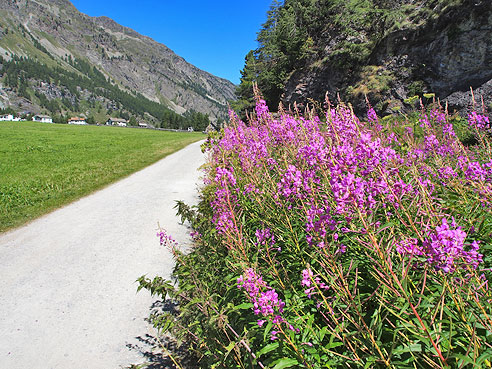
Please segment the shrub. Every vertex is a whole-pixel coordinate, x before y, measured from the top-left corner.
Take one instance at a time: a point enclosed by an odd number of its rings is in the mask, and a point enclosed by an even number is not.
[[[165,233],[161,233],[161,243],[170,245],[176,256],[175,276],[179,284],[141,278],[141,286],[178,303],[178,313],[160,315],[154,320],[157,326],[191,342],[201,367],[244,368],[332,367],[455,368],[489,367],[492,356],[492,317],[490,281],[492,219],[490,211],[492,198],[492,166],[488,120],[485,115],[470,115],[469,122],[477,140],[477,145],[465,147],[457,137],[448,116],[437,106],[417,114],[415,120],[380,120],[371,108],[366,121],[359,120],[347,106],[329,107],[322,118],[308,112],[304,117],[280,111],[275,119],[257,94],[256,117],[246,125],[232,112],[229,126],[208,142],[209,159],[200,204],[194,209],[179,202],[179,213],[193,225],[195,245],[189,254],[181,254]]]

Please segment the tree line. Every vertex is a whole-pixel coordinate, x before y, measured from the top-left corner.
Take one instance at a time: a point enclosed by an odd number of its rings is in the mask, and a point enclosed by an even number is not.
[[[131,93],[122,90],[94,66],[90,65],[87,61],[67,56],[64,60],[79,72],[68,70],[58,66],[52,67],[45,65],[34,59],[12,55],[11,59],[7,61],[0,57],[1,70],[0,75],[4,79],[5,85],[15,90],[17,94],[31,100],[35,97],[39,101],[40,105],[51,113],[61,117],[65,111],[80,112],[81,91],[85,90],[91,93],[93,97],[100,96],[114,103],[123,110],[118,115],[123,115],[144,118],[147,113],[158,120],[160,126],[165,128],[184,129],[191,127],[195,130],[204,130],[210,122],[208,115],[193,111],[181,116],[165,106],[157,102],[149,100],[141,94],[136,92]],[[50,99],[44,94],[33,88],[34,81],[50,83],[65,89],[61,89],[62,98],[57,99]],[[130,121],[136,122],[136,118]]]

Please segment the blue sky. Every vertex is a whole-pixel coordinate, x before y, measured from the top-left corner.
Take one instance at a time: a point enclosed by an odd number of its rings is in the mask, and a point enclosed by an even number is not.
[[[204,70],[238,84],[240,76],[240,71],[244,66],[244,58],[248,51],[257,47],[256,35],[262,25],[266,20],[266,12],[270,9],[271,0],[215,1],[173,0],[70,0],[79,11],[90,16],[107,16],[119,23],[164,44],[192,64]]]

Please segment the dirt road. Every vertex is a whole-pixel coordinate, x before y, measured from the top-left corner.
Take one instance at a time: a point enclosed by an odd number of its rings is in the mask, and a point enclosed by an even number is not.
[[[179,224],[173,208],[175,200],[183,200],[188,203],[197,202],[198,167],[205,161],[199,143],[195,143],[147,168],[102,190],[43,217],[22,228],[0,235],[0,368],[55,368],[72,369],[76,368],[107,369],[124,367],[145,361],[138,348],[146,334],[153,331],[146,321],[153,301],[146,290],[136,293],[137,285],[134,281],[141,275],[169,277],[174,262],[168,250],[160,246],[156,234],[158,223],[183,244],[188,242],[188,230]]]

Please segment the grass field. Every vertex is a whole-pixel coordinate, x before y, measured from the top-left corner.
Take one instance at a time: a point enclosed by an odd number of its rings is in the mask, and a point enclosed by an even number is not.
[[[0,232],[24,223],[130,174],[204,137],[202,133],[168,132],[141,129],[129,129],[114,127],[74,126],[29,122],[0,122]]]

